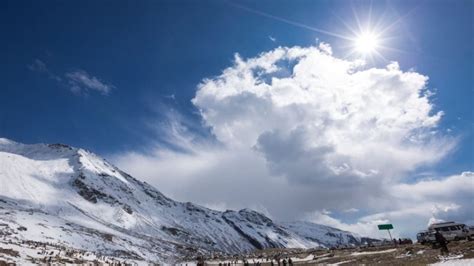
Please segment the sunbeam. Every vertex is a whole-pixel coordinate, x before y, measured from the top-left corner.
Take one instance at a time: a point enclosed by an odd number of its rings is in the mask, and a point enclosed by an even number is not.
[[[413,13],[413,9],[403,16],[399,17],[393,22],[387,23],[386,19],[382,19],[385,15],[374,17],[371,2],[368,12],[365,16],[361,15],[352,1],[351,6],[353,19],[344,19],[332,11],[332,16],[339,20],[344,27],[337,31],[319,28],[285,18],[229,1],[230,2],[226,2],[232,6],[259,16],[290,25],[340,39],[347,43],[339,46],[346,49],[344,58],[370,59],[374,63],[377,59],[386,62],[390,61],[386,57],[382,55],[384,51],[397,51],[402,52],[401,50],[390,46],[389,40],[393,38],[387,37],[396,25],[407,16]]]

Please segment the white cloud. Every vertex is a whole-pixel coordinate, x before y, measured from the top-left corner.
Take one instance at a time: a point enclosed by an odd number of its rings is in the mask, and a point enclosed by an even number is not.
[[[328,210],[324,209],[320,212],[325,215],[330,215],[332,212]]]
[[[82,93],[86,93],[90,90],[94,90],[99,92],[104,95],[108,94],[114,86],[109,84],[107,84],[100,80],[96,77],[89,74],[83,70],[78,70],[72,72],[66,73],[65,76],[67,79],[70,86],[71,91],[78,94]]]
[[[45,63],[42,61],[38,59],[35,59],[32,63],[28,65],[28,67],[31,71],[42,72],[47,72],[48,70],[48,69]]]
[[[60,82],[63,80],[59,76],[50,71],[46,64],[42,60],[38,59],[34,59],[32,63],[27,66],[30,70],[35,72],[47,74],[49,78],[55,80],[56,82]]]
[[[210,127],[217,139],[228,146],[253,148],[263,155],[274,173],[286,175],[291,182],[308,182],[329,179],[353,183],[361,182],[367,179],[395,178],[422,165],[438,161],[452,149],[454,142],[436,133],[436,126],[443,112],[433,113],[433,107],[424,93],[428,78],[418,73],[401,71],[396,63],[392,63],[385,69],[362,69],[359,64],[335,58],[315,47],[305,48],[289,48],[279,48],[250,59],[244,60],[237,56],[235,65],[224,70],[219,77],[204,80],[199,86],[193,102],[199,109],[206,125]],[[288,61],[293,65],[289,70],[280,65]],[[279,72],[291,73],[281,78]]]
[[[355,213],[359,212],[359,209],[355,208],[351,208],[343,210],[343,212],[348,213]]]
[[[167,142],[180,147],[171,149],[159,144],[151,145],[147,154],[131,152],[114,157],[117,164],[137,177],[144,178],[166,194],[181,200],[234,208],[261,206],[277,219],[292,220],[310,216],[313,221],[330,223],[334,226],[364,234],[374,233],[374,223],[401,218],[419,212],[423,215],[418,216],[424,226],[432,215],[433,206],[459,205],[458,211],[463,209],[465,201],[454,196],[459,193],[459,187],[444,191],[445,196],[426,189],[424,183],[405,184],[407,177],[421,166],[428,166],[441,160],[454,148],[457,141],[436,130],[443,113],[434,111],[427,89],[428,77],[412,71],[403,72],[395,61],[384,68],[366,68],[361,62],[343,60],[332,56],[330,46],[325,44],[319,47],[278,48],[246,60],[236,55],[234,65],[224,70],[221,75],[203,80],[199,85],[193,103],[199,109],[204,125],[208,127],[216,141],[197,138],[178,117],[171,117],[166,136]],[[339,212],[356,208],[368,214],[355,224],[347,224],[331,217],[329,212],[314,212],[314,210],[328,210]],[[403,233],[419,229],[402,222]]]
[[[312,222],[329,226],[356,233],[362,236],[369,236],[375,238],[386,238],[386,233],[379,232],[377,228],[377,224],[383,224],[389,222],[388,220],[380,219],[375,219],[368,221],[359,221],[351,224],[342,222],[341,220],[334,218],[327,214],[317,211],[309,213],[305,216],[305,219]]]
[[[322,42],[318,44],[320,45],[318,46],[321,51],[324,52],[329,55],[332,55],[332,48],[328,43]]]
[[[451,195],[455,194],[459,197],[463,196],[467,197],[472,196],[474,185],[474,172],[464,172],[459,175],[455,175],[445,179],[424,179],[414,184],[398,184],[393,188],[396,192],[397,196],[400,198],[416,200],[421,200],[429,198],[432,199],[443,199]]]
[[[201,204],[205,207],[213,210],[224,211],[228,210],[229,209],[226,205],[226,204],[222,202],[217,202],[219,203],[207,203]]]
[[[411,184],[400,184],[396,186],[385,196],[391,203],[383,206],[388,210],[362,217],[356,223],[345,223],[330,216],[327,213],[316,211],[307,214],[306,218],[314,222],[332,226],[366,235],[385,237],[386,232],[378,232],[376,225],[383,223],[393,223],[395,227],[393,231],[395,237],[413,237],[417,230],[424,230],[431,223],[449,220],[464,222],[468,224],[474,224],[474,214],[471,208],[474,197],[472,190],[474,187],[474,173],[470,172],[465,172],[459,175],[455,175],[442,178],[435,180],[424,180]]]
[[[70,72],[64,74],[65,79],[51,71],[45,63],[39,59],[35,59],[32,63],[27,66],[30,70],[35,72],[47,74],[50,78],[54,80],[59,84],[63,86],[68,86],[70,90],[74,93],[79,94],[87,94],[91,90],[99,92],[104,95],[108,95],[114,87],[113,85],[105,83],[98,78],[89,74],[83,70],[78,70]],[[173,100],[175,95],[172,95]]]

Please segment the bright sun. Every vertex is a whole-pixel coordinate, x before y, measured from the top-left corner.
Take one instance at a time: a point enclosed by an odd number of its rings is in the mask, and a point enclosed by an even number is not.
[[[356,51],[357,51],[362,54],[369,54],[375,52],[377,47],[378,47],[378,40],[376,35],[372,33],[368,32],[367,33],[363,33],[356,38],[354,43]]]

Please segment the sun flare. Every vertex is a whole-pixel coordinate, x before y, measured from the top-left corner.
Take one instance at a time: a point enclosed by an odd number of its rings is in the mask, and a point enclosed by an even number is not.
[[[368,32],[359,35],[354,41],[355,50],[360,53],[365,55],[368,54],[375,52],[379,44],[379,41],[376,35],[372,33]]]

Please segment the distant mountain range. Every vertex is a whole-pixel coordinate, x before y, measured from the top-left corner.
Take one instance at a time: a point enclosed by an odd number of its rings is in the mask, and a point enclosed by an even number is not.
[[[330,227],[307,222],[279,223],[256,211],[245,209],[238,211],[229,210],[224,212],[209,209],[189,202],[185,203],[175,201],[165,196],[152,186],[136,179],[91,152],[61,144],[38,144],[28,145],[0,138],[0,248],[2,242],[23,240],[52,243],[78,249],[116,256],[156,262],[172,262],[202,254],[233,254],[251,251],[257,249],[284,247],[293,248],[331,247],[342,245],[359,245],[366,240],[354,234]]]

